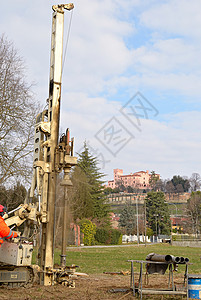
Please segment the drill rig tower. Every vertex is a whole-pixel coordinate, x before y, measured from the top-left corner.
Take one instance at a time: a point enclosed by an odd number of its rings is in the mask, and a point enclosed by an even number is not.
[[[30,195],[31,199],[34,195],[34,191],[36,187],[39,200],[39,209],[41,216],[41,233],[40,256],[40,266],[42,270],[40,281],[45,285],[52,285],[55,281],[54,258],[54,237],[55,215],[56,187],[56,179],[59,172],[64,171],[64,179],[62,183],[64,187],[65,197],[65,201],[67,197],[67,187],[72,185],[68,175],[72,166],[76,164],[76,157],[73,156],[73,138],[70,142],[68,129],[65,135],[62,136],[59,143],[59,128],[60,112],[61,90],[62,65],[63,43],[64,10],[70,10],[74,8],[73,4],[62,4],[53,6],[51,48],[50,71],[49,90],[48,109],[39,114],[37,118],[35,129],[34,160],[34,168],[32,184]],[[61,248],[65,250],[65,245]],[[62,257],[66,256],[62,252]]]

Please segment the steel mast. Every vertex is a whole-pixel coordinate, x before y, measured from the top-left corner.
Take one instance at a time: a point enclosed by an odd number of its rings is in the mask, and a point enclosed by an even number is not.
[[[50,162],[50,171],[48,181],[48,192],[47,215],[48,219],[46,224],[45,222],[42,227],[41,257],[41,266],[45,272],[46,271],[50,270],[50,273],[45,273],[43,280],[45,285],[52,285],[52,275],[51,269],[54,263],[54,233],[56,186],[56,182],[57,172],[55,169],[55,149],[58,144],[59,132],[60,109],[61,89],[62,66],[63,44],[63,38],[64,16],[64,9],[70,10],[74,8],[73,4],[67,4],[65,5],[53,5],[52,28],[51,49],[50,70],[49,93],[48,123],[50,121],[50,133],[48,137],[47,158],[47,162]]]
[[[76,164],[76,159],[73,155],[73,140],[69,141],[69,138],[65,134],[58,143],[59,135],[60,108],[61,92],[62,66],[63,44],[64,12],[65,9],[70,10],[75,6],[71,3],[69,4],[53,5],[52,26],[51,49],[50,69],[49,88],[48,109],[39,114],[37,118],[35,129],[34,158],[34,169],[30,197],[33,198],[35,188],[37,187],[39,202],[39,210],[41,215],[40,219],[41,223],[41,237],[39,258],[42,271],[40,279],[40,283],[46,285],[51,285],[55,282],[54,257],[54,233],[55,213],[56,191],[56,182],[57,174],[63,170],[64,170],[64,179],[61,185],[65,186],[65,194],[68,186],[72,185],[68,175],[71,167]]]

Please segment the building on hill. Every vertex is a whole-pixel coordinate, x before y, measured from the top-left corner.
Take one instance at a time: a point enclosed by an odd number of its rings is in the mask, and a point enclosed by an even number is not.
[[[114,169],[114,179],[110,181],[108,181],[108,183],[107,187],[109,187],[113,189],[117,187],[119,187],[119,185],[123,185],[126,187],[130,186],[134,188],[143,189],[148,189],[150,188],[149,181],[151,177],[151,175],[147,169],[146,173],[145,171],[141,171],[129,174],[130,175],[123,175],[123,170],[121,169]],[[154,174],[159,178],[160,180],[160,176],[159,174]]]
[[[110,215],[110,219],[112,228],[115,229],[119,229],[118,224],[119,226],[119,221],[120,217],[116,214],[113,212],[111,212]]]

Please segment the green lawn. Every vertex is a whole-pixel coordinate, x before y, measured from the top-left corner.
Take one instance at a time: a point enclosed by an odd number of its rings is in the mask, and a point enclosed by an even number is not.
[[[168,244],[158,244],[156,245],[151,245],[146,247],[142,245],[138,247],[138,246],[113,247],[99,248],[73,248],[67,251],[67,265],[75,264],[79,266],[77,271],[86,273],[91,274],[96,274],[106,272],[117,272],[123,270],[130,270],[130,263],[126,260],[132,259],[136,259],[145,260],[146,255],[153,252],[159,254],[170,254],[175,256],[179,256],[188,257],[193,265],[189,266],[189,274],[197,273],[201,274],[201,249],[199,248],[184,247],[172,246]],[[55,263],[60,263],[60,250],[56,249],[55,252]],[[185,266],[183,265],[179,265],[178,272],[184,272]],[[136,264],[135,267],[138,270],[139,265]]]

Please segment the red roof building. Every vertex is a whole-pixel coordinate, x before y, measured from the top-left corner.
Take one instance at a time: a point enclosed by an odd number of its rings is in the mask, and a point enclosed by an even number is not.
[[[151,188],[150,187],[149,182],[151,175],[147,169],[146,173],[145,171],[141,171],[133,173],[131,173],[128,175],[123,175],[123,170],[121,169],[114,169],[114,179],[110,181],[108,181],[108,183],[107,187],[109,187],[113,189],[117,187],[122,184],[123,185],[126,187],[130,186],[134,188],[145,189]],[[160,180],[160,175],[158,174],[155,175],[159,177]]]

